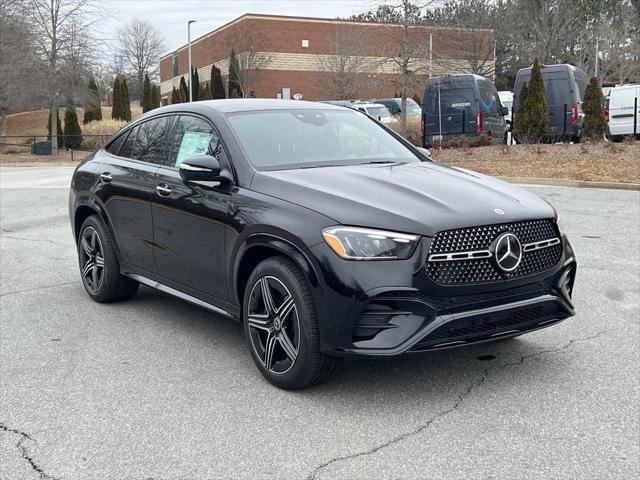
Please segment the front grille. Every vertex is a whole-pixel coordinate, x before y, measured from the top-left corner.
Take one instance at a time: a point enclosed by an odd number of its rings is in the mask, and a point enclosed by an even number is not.
[[[380,294],[376,299],[384,300],[391,299],[414,298],[430,305],[436,312],[437,316],[475,309],[491,307],[533,298],[552,293],[555,284],[560,274],[543,280],[517,287],[490,292],[447,297],[439,296],[430,296],[418,291],[396,291]]]
[[[426,267],[427,274],[433,281],[441,285],[461,285],[494,282],[510,278],[521,277],[548,270],[557,264],[562,254],[562,244],[557,244],[549,247],[522,253],[522,261],[516,270],[507,275],[497,270],[493,265],[490,258],[475,258],[447,261],[428,261]],[[429,255],[462,252],[468,252],[488,250],[491,244],[501,233],[509,231],[515,233],[523,245],[560,237],[555,221],[551,219],[543,219],[494,225],[473,227],[439,232],[434,238],[430,246]]]
[[[426,350],[454,343],[471,343],[492,338],[494,334],[507,332],[522,333],[537,328],[553,320],[559,320],[567,316],[562,310],[559,304],[555,302],[548,302],[518,309],[503,311],[463,318],[449,322],[436,329],[421,340],[411,349],[415,351]]]

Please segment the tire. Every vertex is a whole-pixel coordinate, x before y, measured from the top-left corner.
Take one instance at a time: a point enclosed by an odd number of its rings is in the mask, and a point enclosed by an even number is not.
[[[139,286],[138,282],[121,275],[118,261],[110,234],[101,218],[96,215],[91,215],[83,223],[79,231],[78,240],[78,256],[81,279],[86,292],[95,302],[108,303],[129,299],[135,295]]]
[[[303,389],[325,381],[335,369],[338,360],[320,352],[320,339],[316,309],[308,280],[294,262],[287,258],[278,256],[267,259],[260,263],[251,274],[245,290],[243,302],[243,323],[248,346],[253,359],[261,373],[269,382],[278,387],[289,390]],[[270,293],[265,296],[265,290]]]

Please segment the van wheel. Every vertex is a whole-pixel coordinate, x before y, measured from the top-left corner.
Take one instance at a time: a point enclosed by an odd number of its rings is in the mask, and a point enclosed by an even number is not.
[[[283,257],[272,257],[260,263],[250,275],[243,301],[243,314],[245,334],[253,360],[263,376],[275,386],[290,390],[306,388],[324,381],[334,370],[338,360],[320,352],[320,340],[316,309],[308,280],[300,269],[290,259]]]

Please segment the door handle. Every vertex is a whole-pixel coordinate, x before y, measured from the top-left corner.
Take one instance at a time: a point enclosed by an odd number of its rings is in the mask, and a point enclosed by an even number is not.
[[[156,190],[160,196],[164,196],[165,197],[170,195],[172,191],[168,186],[164,184],[161,184],[156,186]]]
[[[104,172],[100,174],[100,180],[102,180],[104,182],[111,182],[112,180],[112,174],[108,172]]]

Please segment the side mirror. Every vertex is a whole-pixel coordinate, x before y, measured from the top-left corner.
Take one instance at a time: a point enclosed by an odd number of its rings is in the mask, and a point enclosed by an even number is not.
[[[501,115],[504,116],[509,114],[509,111],[507,107],[502,106],[501,109]]]
[[[180,174],[183,180],[188,181],[216,181],[227,182],[231,180],[226,171],[222,173],[219,162],[215,157],[208,155],[187,158],[180,164],[179,169]]]

